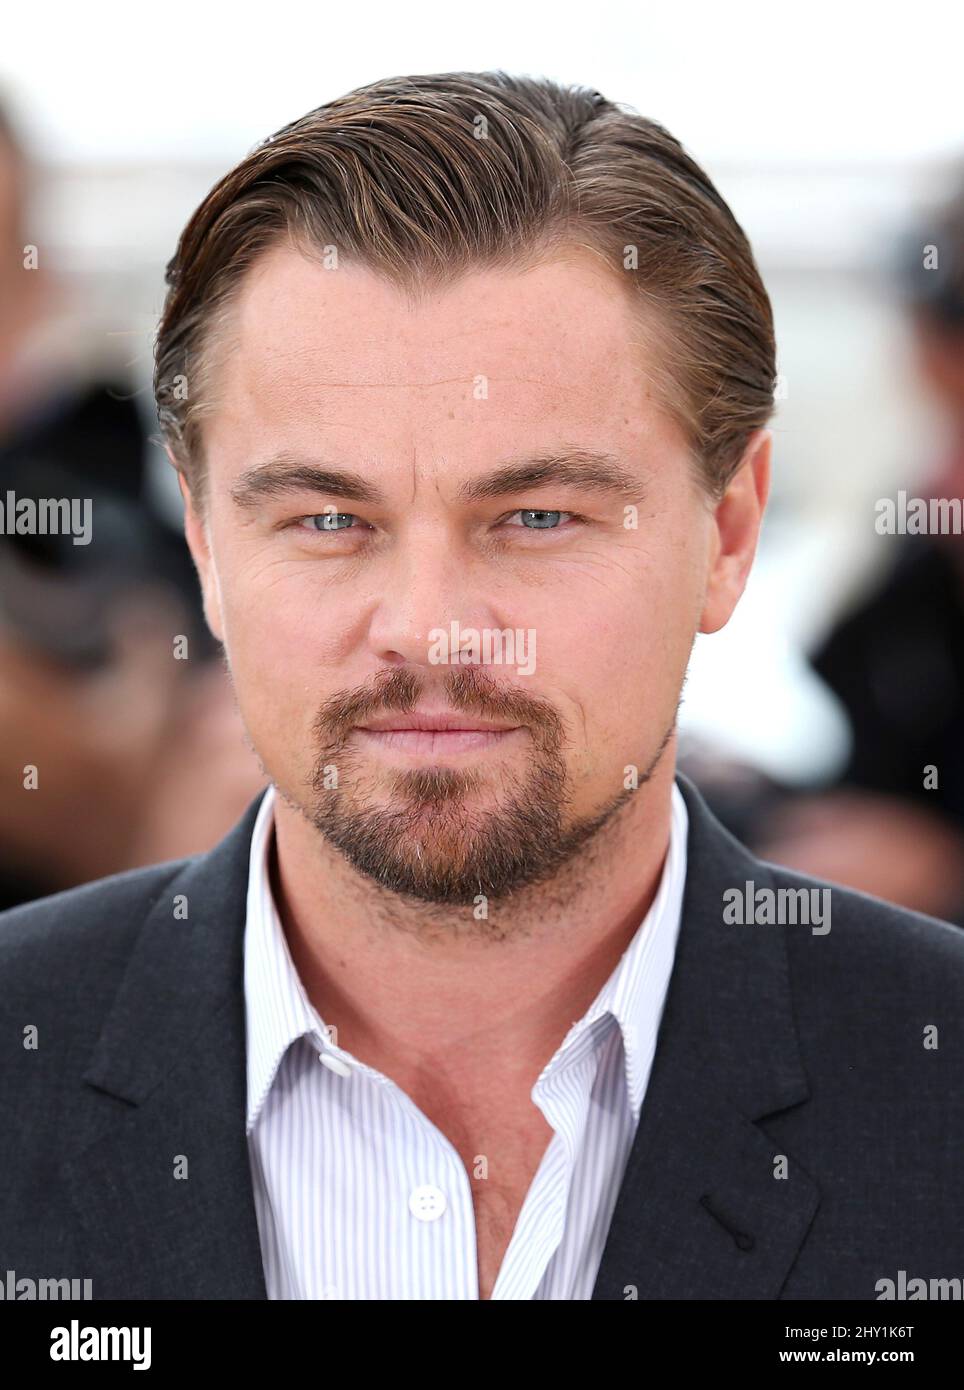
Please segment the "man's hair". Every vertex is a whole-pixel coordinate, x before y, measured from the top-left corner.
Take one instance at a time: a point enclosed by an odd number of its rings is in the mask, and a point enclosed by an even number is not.
[[[647,324],[662,331],[650,360],[662,401],[683,429],[702,483],[718,497],[739,465],[751,433],[766,424],[773,410],[775,347],[771,306],[747,238],[709,178],[664,128],[590,89],[494,71],[391,78],[362,87],[301,117],[258,146],[214,186],[189,220],[166,271],[167,294],[156,340],[154,388],[163,440],[195,493],[203,489],[202,416],[214,408],[209,389],[212,351],[246,273],[261,254],[283,240],[310,256],[369,268],[410,296],[411,302],[477,268],[521,269],[580,245],[602,260],[648,310]]]

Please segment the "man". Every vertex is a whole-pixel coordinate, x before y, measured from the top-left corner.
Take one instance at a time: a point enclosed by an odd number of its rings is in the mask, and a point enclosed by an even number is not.
[[[95,1298],[479,1299],[877,1298],[880,1280],[964,1274],[960,1084],[964,943],[952,928],[757,862],[713,820],[694,787],[674,777],[675,717],[692,641],[725,625],[746,582],[768,489],[774,355],[771,309],[745,236],[707,178],[665,130],[589,92],[492,72],[382,81],[318,109],[255,150],[208,194],[179,241],[157,343],[156,391],[211,629],[224,644],[243,720],[273,787],[213,853],[106,880],[0,917],[3,1016],[1,1262],[26,1274],[90,1277]]]

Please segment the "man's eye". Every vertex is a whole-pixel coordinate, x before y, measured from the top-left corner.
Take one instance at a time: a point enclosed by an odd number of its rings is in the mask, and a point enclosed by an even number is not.
[[[357,514],[327,512],[322,514],[316,514],[303,517],[298,522],[299,526],[309,530],[324,531],[336,531],[351,528],[358,519]]]
[[[506,524],[516,524],[511,519],[515,517],[522,517],[521,522],[517,524],[526,529],[557,529],[561,518],[573,518],[574,514],[566,512],[534,509],[521,509],[506,518]]]

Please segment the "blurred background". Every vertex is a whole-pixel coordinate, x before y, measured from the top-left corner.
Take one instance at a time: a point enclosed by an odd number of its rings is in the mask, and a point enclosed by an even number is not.
[[[163,296],[163,271],[183,224],[209,187],[260,140],[296,116],[357,85],[394,74],[498,67],[587,84],[667,126],[707,170],[750,237],[774,305],[779,350],[774,487],[756,569],[735,619],[721,634],[697,640],[681,714],[681,761],[729,827],[766,856],[964,925],[964,535],[882,535],[877,527],[881,498],[964,498],[964,109],[960,97],[961,7],[933,4],[915,14],[863,4],[689,4],[685,9],[600,2],[577,16],[553,7],[368,6],[362,27],[350,9],[176,3],[138,8],[96,0],[82,7],[6,13],[0,64],[0,495],[92,497],[99,522],[86,548],[57,537],[0,536],[0,907],[121,869],[206,849],[228,829],[264,782],[244,741],[218,648],[206,632],[180,527],[176,478],[154,438],[151,343]],[[37,765],[43,796],[23,795],[25,765]],[[186,640],[174,659],[171,632]]]

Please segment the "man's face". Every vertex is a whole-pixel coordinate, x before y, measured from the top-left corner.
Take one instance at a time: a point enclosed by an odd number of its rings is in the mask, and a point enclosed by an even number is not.
[[[765,490],[759,466],[716,512],[696,483],[680,429],[648,391],[638,319],[614,275],[580,252],[524,272],[478,271],[412,309],[400,292],[362,268],[326,269],[285,245],[263,255],[242,287],[229,346],[214,373],[213,411],[204,424],[207,472],[205,521],[188,508],[188,536],[201,575],[209,623],[225,645],[244,725],[280,795],[372,880],[426,902],[467,905],[546,878],[633,795],[668,746],[694,633],[724,624],[744,582]],[[482,733],[411,731],[421,715],[457,714],[462,730],[488,723]]]

